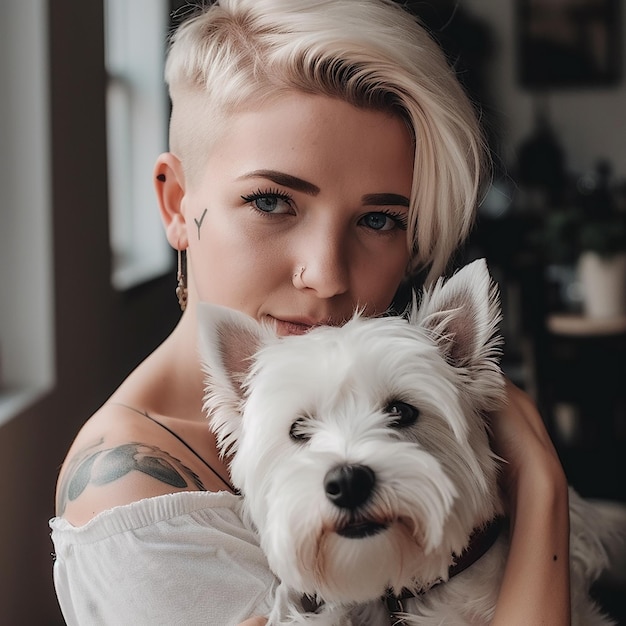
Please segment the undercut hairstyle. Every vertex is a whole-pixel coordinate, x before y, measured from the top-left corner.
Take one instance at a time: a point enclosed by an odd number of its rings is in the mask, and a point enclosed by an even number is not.
[[[403,119],[414,141],[415,153],[407,237],[411,260],[409,272],[427,272],[427,284],[444,272],[453,254],[470,232],[488,168],[488,151],[474,108],[438,45],[416,17],[391,0],[219,0],[204,7],[184,21],[172,35],[165,73],[171,96],[170,148],[181,160],[188,183],[201,171],[213,142],[227,125],[229,116],[256,109],[290,91],[336,98],[361,108],[385,112]]]

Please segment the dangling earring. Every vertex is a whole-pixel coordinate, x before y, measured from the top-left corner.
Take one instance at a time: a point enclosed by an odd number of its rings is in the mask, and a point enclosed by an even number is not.
[[[185,311],[187,304],[188,291],[187,288],[187,261],[186,250],[178,250],[177,284],[176,293],[181,311]]]

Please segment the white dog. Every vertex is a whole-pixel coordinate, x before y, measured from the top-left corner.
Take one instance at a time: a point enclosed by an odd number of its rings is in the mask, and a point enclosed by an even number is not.
[[[486,412],[497,407],[503,400],[503,379],[498,363],[500,340],[496,332],[500,316],[497,292],[484,261],[476,261],[424,294],[407,319],[400,317],[363,318],[357,314],[342,327],[319,327],[302,336],[277,337],[273,329],[229,309],[201,304],[201,354],[207,375],[206,408],[223,454],[231,455],[232,480],[244,496],[245,510],[256,529],[271,568],[281,582],[269,624],[380,625],[387,624],[488,624],[492,618],[507,553],[507,526],[497,484],[499,460],[490,449]],[[571,559],[573,624],[611,624],[589,597],[588,588],[607,564],[616,524],[571,492]]]

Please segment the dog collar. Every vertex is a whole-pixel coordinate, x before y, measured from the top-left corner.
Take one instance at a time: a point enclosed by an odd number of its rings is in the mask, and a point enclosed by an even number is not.
[[[459,574],[476,562],[493,546],[505,524],[505,518],[500,516],[493,519],[484,526],[473,531],[466,549],[458,556],[448,570],[448,580]],[[393,623],[400,626],[404,623],[400,614],[405,613],[404,601],[408,599],[422,595],[445,581],[439,578],[429,586],[418,590],[403,589],[400,594],[396,595],[389,591],[383,596],[382,600],[390,615],[395,620]]]

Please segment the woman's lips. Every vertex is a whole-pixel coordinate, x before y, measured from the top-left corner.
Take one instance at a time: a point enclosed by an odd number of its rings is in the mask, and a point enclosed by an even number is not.
[[[284,320],[273,318],[276,325],[276,329],[279,335],[283,336],[286,335],[301,335],[306,333],[317,325],[294,321]]]
[[[345,322],[339,322],[335,319],[331,318],[326,318],[322,319],[316,318],[299,318],[285,319],[268,315],[267,317],[272,321],[275,326],[276,330],[279,335],[302,335],[315,328],[322,326],[340,326]]]

